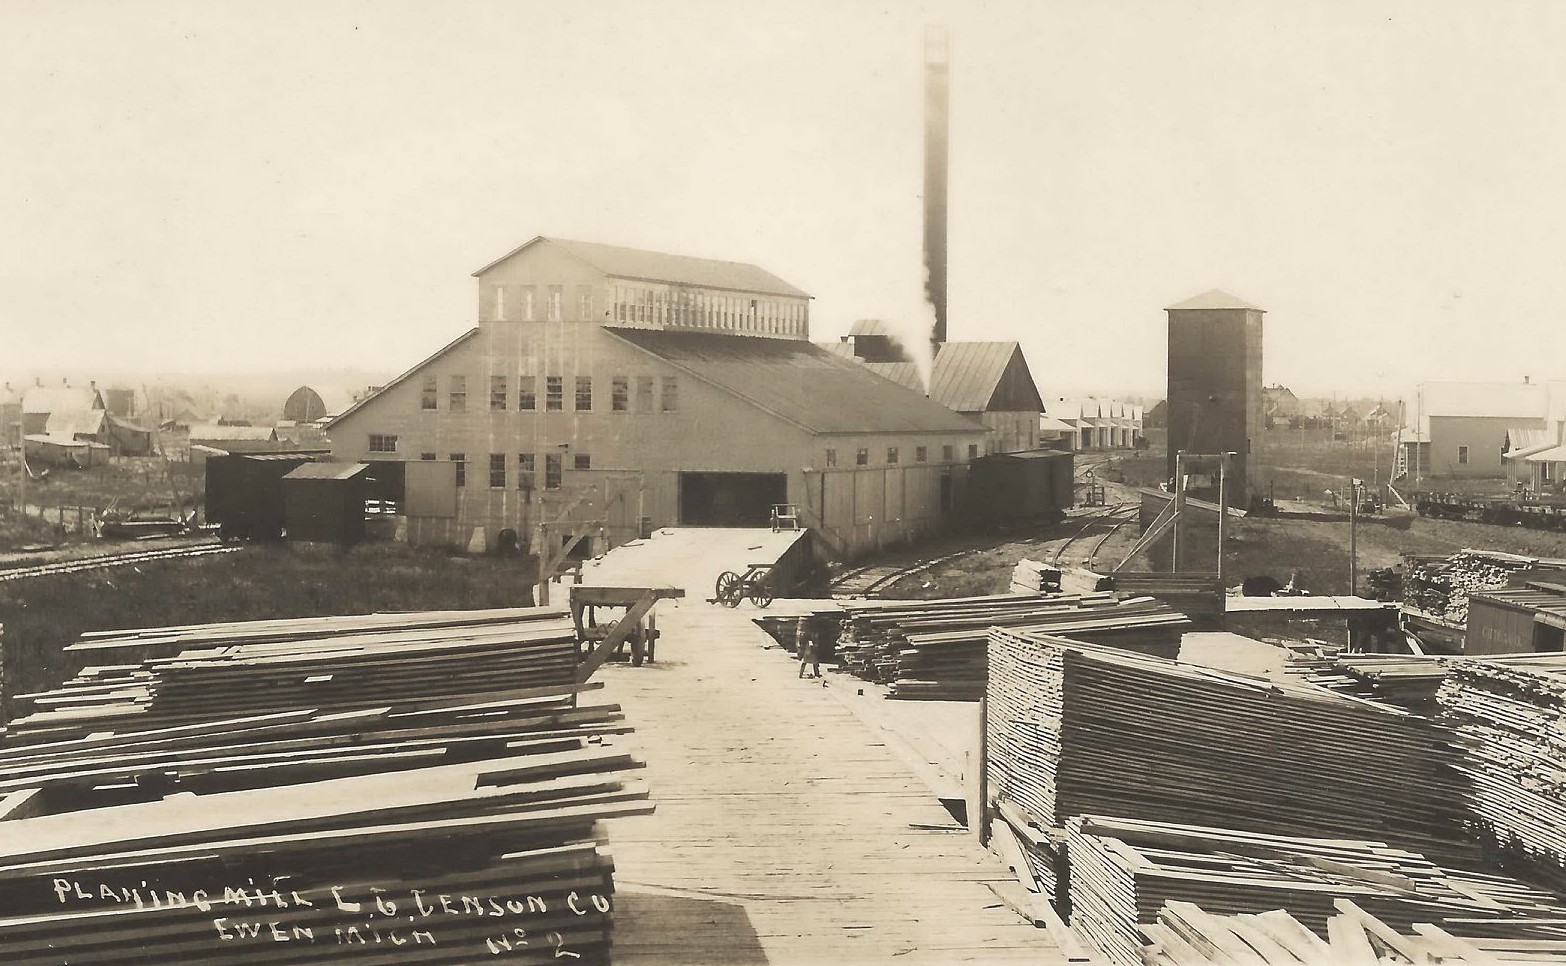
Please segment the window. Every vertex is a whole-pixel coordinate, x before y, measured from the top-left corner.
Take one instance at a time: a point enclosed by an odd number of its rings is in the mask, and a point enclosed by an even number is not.
[[[667,413],[678,411],[678,389],[677,376],[663,376],[661,382],[661,411]]]
[[[869,462],[868,452],[868,448],[859,448],[856,452],[856,465],[861,466],[867,466]]]
[[[490,410],[503,411],[508,408],[508,394],[507,377],[503,375],[492,375],[490,389]]]
[[[968,449],[968,459],[972,460],[977,458],[979,454],[979,448],[977,444],[969,444]]]
[[[535,481],[535,456],[531,453],[522,453],[517,456],[517,464],[518,490],[533,490]]]
[[[535,319],[534,310],[534,286],[529,285],[521,287],[521,320],[526,321],[532,321]]]
[[[425,375],[421,395],[421,410],[435,410],[439,407],[437,401],[438,395],[438,377],[434,375]]]
[[[454,375],[449,378],[450,387],[449,394],[449,410],[453,412],[464,412],[466,408],[466,377],[462,375]]]
[[[915,461],[918,463],[923,463],[928,461],[928,449],[924,446],[917,446],[915,452]]]
[[[637,378],[636,411],[640,413],[650,413],[652,410],[654,381],[652,376],[641,376]]]
[[[580,285],[577,288],[578,317],[580,321],[589,321],[593,319],[592,298],[592,286]]]
[[[519,411],[532,411],[537,409],[536,390],[536,377],[531,375],[524,375],[519,377],[518,383],[519,403]]]
[[[545,461],[545,490],[556,490],[561,489],[563,464],[563,456],[559,453],[547,453]]]
[[[613,412],[629,412],[630,397],[629,377],[618,376],[612,378],[611,408]]]
[[[625,289],[620,286],[616,286],[614,290],[614,319],[617,321],[627,321],[627,298]]]
[[[1458,455],[1458,464],[1465,465],[1469,463],[1469,447],[1465,445],[1459,445],[1457,449]]]
[[[561,321],[562,317],[563,295],[563,286],[557,285],[552,285],[548,287],[546,311],[547,310],[547,321]]]
[[[895,465],[899,463],[899,452],[898,447],[888,447],[887,452],[887,457],[886,461],[888,465]]]
[[[826,468],[834,468],[837,464],[837,454],[836,450],[832,448],[828,448],[825,452],[825,457],[824,464]]]
[[[369,434],[369,452],[376,453],[395,453],[397,449],[398,439],[397,435]]]
[[[420,461],[435,461],[438,455],[434,452],[422,452],[420,455]]]
[[[563,411],[563,376],[546,376],[546,411]]]
[[[466,482],[466,457],[464,453],[451,453],[449,457],[449,461],[456,463],[456,487],[464,487]]]
[[[575,470],[591,470],[591,458],[589,454],[581,453],[574,454],[573,466]]]
[[[955,458],[953,445],[943,445],[942,450],[942,460],[949,463],[954,461]]]
[[[588,412],[592,410],[592,381],[591,376],[577,376],[575,380],[575,410],[579,412]]]
[[[490,454],[489,461],[489,487],[496,489],[504,489],[506,485],[506,454]]]
[[[493,318],[498,321],[505,321],[505,290],[503,286],[495,286],[493,290],[494,302],[494,313]]]

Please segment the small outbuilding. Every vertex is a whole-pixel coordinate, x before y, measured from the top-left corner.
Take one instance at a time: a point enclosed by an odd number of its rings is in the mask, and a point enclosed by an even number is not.
[[[1071,452],[1049,449],[1042,449],[982,456],[972,461],[970,472],[970,495],[975,514],[989,522],[1032,519],[1060,514],[1074,503],[1074,458]]]
[[[370,494],[369,464],[363,463],[319,462],[300,465],[283,477],[282,487],[286,533],[289,540],[353,545],[363,541],[366,535],[366,502]]]

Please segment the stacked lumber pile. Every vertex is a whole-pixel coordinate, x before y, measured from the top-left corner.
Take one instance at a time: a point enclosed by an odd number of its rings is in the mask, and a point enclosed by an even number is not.
[[[1348,652],[1335,645],[1314,642],[1291,647],[1286,670],[1304,682],[1345,694],[1381,701],[1430,717],[1440,712],[1436,697],[1447,674],[1447,660],[1434,656],[1358,653]]]
[[[1395,931],[1411,931],[1414,923],[1432,923],[1457,933],[1479,931],[1499,920],[1560,919],[1566,908],[1556,897],[1503,878],[1441,868],[1419,854],[1364,840],[1293,837],[1083,816],[1068,823],[1073,930],[1112,962],[1129,965],[1141,963],[1150,925],[1157,923],[1167,903],[1196,903],[1209,913],[1229,916],[1262,914],[1283,909],[1310,933],[1324,939],[1343,899]]]
[[[845,669],[856,676],[889,685],[892,698],[977,701],[984,692],[988,663],[987,630],[993,626],[1004,626],[1120,647],[1174,655],[1189,621],[1161,602],[1148,598],[1124,598],[1100,593],[1086,596],[1027,597],[1021,600],[994,601],[985,598],[949,603],[939,607],[892,605],[873,610],[854,607],[836,651]]]
[[[1533,559],[1504,553],[1466,549],[1446,557],[1405,556],[1404,606],[1457,626],[1466,625],[1469,595],[1474,592],[1505,587],[1515,574],[1528,569],[1536,563]]]
[[[1560,925],[1527,920],[1495,924],[1485,936],[1457,936],[1431,923],[1413,923],[1412,934],[1395,929],[1345,898],[1333,902],[1337,913],[1327,920],[1327,938],[1316,935],[1283,909],[1229,916],[1210,914],[1194,903],[1171,901],[1160,911],[1157,922],[1139,927],[1150,944],[1141,951],[1143,966],[1188,966],[1242,962],[1281,966],[1297,966],[1302,963],[1347,964],[1387,962],[1472,964],[1478,966],[1566,961],[1566,930]],[[1520,925],[1527,933],[1518,935]]]
[[[1198,623],[1212,623],[1224,614],[1224,592],[1215,573],[1177,572],[1121,572],[1102,574],[1080,568],[1069,568],[1062,573],[1061,587],[1068,593],[1083,593],[1112,591],[1125,595],[1155,597]]]
[[[150,646],[166,656],[84,670],[59,690],[29,697],[37,710],[14,723],[0,760],[0,863],[0,947],[11,964],[329,962],[364,946],[357,959],[401,963],[471,962],[502,953],[526,961],[608,962],[614,883],[601,820],[650,812],[646,789],[630,777],[641,763],[612,742],[628,730],[617,706],[580,706],[575,653],[572,624],[562,613],[530,609],[476,614],[470,623],[450,614],[220,625],[132,632],[82,642],[84,653],[115,656]]]
[[[1454,661],[1438,697],[1446,724],[1453,728],[1460,753],[1458,767],[1469,780],[1466,790],[1471,816],[1483,838],[1498,851],[1497,860],[1517,864],[1556,888],[1566,890],[1566,749],[1559,736],[1566,731],[1566,655],[1555,654],[1507,655]]]
[[[1290,682],[1277,682],[1104,647],[995,627],[990,633],[987,736],[989,785],[1042,832],[1061,829],[1070,817],[1087,814],[1204,825],[1296,836],[1355,836],[1388,842],[1443,858],[1467,852],[1459,840],[1461,799],[1442,732],[1426,719],[1394,707]]]
[[[1062,572],[1058,567],[1025,558],[1017,563],[1013,570],[1010,583],[1010,592],[1015,593],[1057,593],[1061,591]]]

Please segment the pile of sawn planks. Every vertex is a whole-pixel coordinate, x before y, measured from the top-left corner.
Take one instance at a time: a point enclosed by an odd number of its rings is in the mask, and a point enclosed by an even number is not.
[[[1310,644],[1291,646],[1286,668],[1289,673],[1308,683],[1342,693],[1385,702],[1431,717],[1439,713],[1436,696],[1447,674],[1447,660],[1437,656],[1401,654],[1351,653],[1335,645],[1314,642]]]
[[[1242,962],[1272,966],[1312,964],[1441,963],[1469,966],[1505,966],[1566,961],[1566,926],[1523,920],[1519,923],[1499,921],[1485,925],[1483,936],[1467,935],[1459,937],[1431,923],[1414,923],[1411,933],[1395,929],[1345,898],[1334,901],[1336,912],[1327,922],[1327,938],[1318,936],[1281,908],[1257,914],[1215,915],[1190,902],[1170,902],[1160,911],[1157,922],[1139,927],[1150,942],[1142,951],[1143,966],[1196,966]]]
[[[1566,654],[1498,655],[1454,661],[1439,695],[1444,721],[1454,729],[1460,753],[1459,767],[1466,777],[1469,807],[1482,839],[1497,849],[1497,860],[1518,863],[1557,889],[1566,889],[1566,753],[1559,736],[1566,731]]]
[[[1189,621],[1161,602],[1148,598],[1127,598],[1109,594],[1043,597],[1028,595],[927,602],[901,601],[868,605],[844,602],[846,616],[836,652],[844,669],[863,679],[889,684],[892,698],[977,701],[984,692],[987,670],[987,630],[996,625],[1174,656]]]
[[[504,955],[516,961],[608,962],[614,870],[599,820],[650,812],[646,789],[631,777],[641,762],[611,742],[628,731],[617,706],[580,706],[573,629],[563,613],[531,610],[249,623],[130,632],[83,641],[78,652],[101,657],[153,653],[133,662],[87,668],[57,691],[29,697],[38,710],[14,722],[0,756],[0,888],[0,948],[12,964],[330,962],[458,963]]]
[[[1466,549],[1445,557],[1404,556],[1404,606],[1459,626],[1466,625],[1469,595],[1474,592],[1507,586],[1513,576],[1528,569],[1538,562],[1534,559],[1498,552]]]
[[[1393,930],[1410,931],[1415,923],[1431,923],[1455,933],[1479,935],[1502,928],[1516,930],[1520,921],[1560,920],[1566,909],[1555,896],[1503,878],[1441,868],[1419,854],[1364,840],[1292,837],[1082,815],[1068,823],[1072,929],[1114,964],[1140,964],[1145,944],[1159,933],[1144,927],[1157,922],[1167,903],[1191,902],[1214,914],[1237,915],[1283,910],[1316,937],[1330,937],[1329,921],[1345,900]],[[1542,929],[1559,930],[1559,922]]]
[[[1058,567],[1025,558],[1014,566],[1010,582],[1010,592],[1015,593],[1058,593],[1061,589],[1062,572]]]
[[[1429,720],[1394,707],[1333,693],[1316,687],[1228,673],[1120,650],[994,627],[990,633],[987,735],[989,785],[1024,845],[1045,893],[1058,895],[1061,831],[1072,816],[1091,814],[1304,836],[1352,836],[1384,841],[1443,859],[1468,853],[1460,837],[1461,797],[1441,733]]]

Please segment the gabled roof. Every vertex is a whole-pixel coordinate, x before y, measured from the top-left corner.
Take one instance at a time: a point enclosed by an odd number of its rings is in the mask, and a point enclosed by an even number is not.
[[[1509,427],[1505,438],[1509,447],[1502,457],[1510,459],[1528,456],[1556,446],[1559,441],[1557,433],[1554,429],[1530,427]]]
[[[374,392],[357,401],[324,423],[324,428],[329,429],[373,400],[411,377],[423,368],[478,334],[480,328],[474,327],[450,342],[406,371],[400,374]]]
[[[107,411],[100,409],[77,409],[73,410],[54,410],[49,412],[46,424],[46,434],[52,436],[70,437],[83,436],[98,436],[102,431]]]
[[[1526,462],[1566,462],[1566,446],[1558,446],[1531,454],[1525,457]]]
[[[607,275],[634,280],[675,283],[709,288],[810,298],[807,293],[759,267],[751,264],[692,257],[595,243],[538,236],[473,273],[476,277],[529,248],[540,243],[551,245],[587,263]]]
[[[346,480],[356,476],[371,468],[366,463],[318,462],[307,462],[285,474],[284,479]]]
[[[1075,431],[1075,427],[1049,415],[1041,415],[1038,430],[1042,433],[1067,433]]]
[[[959,432],[984,432],[984,427],[926,397],[878,376],[861,364],[804,341],[747,337],[698,332],[646,330],[605,326],[604,331],[682,371],[808,431],[819,434]]]
[[[848,336],[873,335],[893,336],[894,334],[886,322],[880,319],[861,319],[854,322],[848,332]]]
[[[1266,311],[1259,307],[1220,290],[1213,289],[1167,307],[1166,311],[1240,309],[1259,311]]]
[[[989,411],[1014,360],[1019,360],[1020,372],[1015,374],[1018,381],[1027,383],[1017,388],[1012,404],[1023,406],[1018,411],[1043,411],[1044,407],[1021,356],[1021,346],[1015,342],[948,342],[940,346],[934,361],[929,396],[955,412],[974,413]],[[916,363],[909,362],[892,363],[863,363],[871,371],[904,387],[923,393],[923,379]]]
[[[44,414],[71,411],[84,411],[104,408],[101,396],[94,388],[75,388],[60,386],[56,387],[36,387],[24,390],[22,401],[22,411],[26,414]]]
[[[275,441],[277,437],[275,428],[270,426],[246,426],[203,424],[190,426],[189,439],[196,440],[260,441]]]

